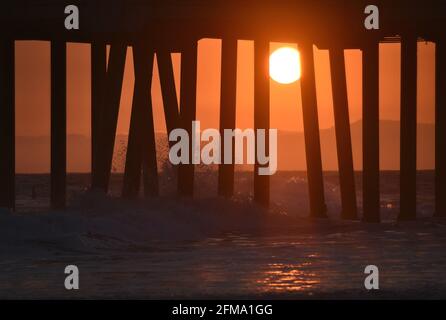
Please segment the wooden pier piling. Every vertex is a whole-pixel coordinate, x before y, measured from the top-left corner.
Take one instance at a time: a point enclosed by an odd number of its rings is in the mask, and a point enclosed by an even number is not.
[[[148,48],[143,45],[134,45],[133,49],[135,80],[131,118],[126,159],[123,188],[123,196],[129,198],[137,196],[140,188],[141,174],[143,171],[144,191],[145,196],[157,196],[159,191],[158,183],[155,136],[153,120],[151,89],[154,56],[153,49]]]
[[[156,55],[159,73],[163,103],[166,126],[168,135],[172,130],[180,127],[180,119],[177,93],[175,83],[174,72],[172,64],[171,54],[168,50],[164,48],[157,49]],[[169,141],[169,144],[172,145],[172,142]]]
[[[102,153],[102,129],[101,125],[103,118],[103,114],[105,87],[107,67],[106,66],[106,45],[102,42],[93,42],[91,45],[91,185],[94,190],[100,187],[100,169]]]
[[[0,155],[0,175],[1,179],[0,186],[0,208],[15,209],[15,42],[10,39],[1,39],[0,42]]]
[[[341,215],[342,219],[357,219],[357,210],[355,182],[353,163],[352,146],[348,102],[344,49],[340,48],[335,48],[330,51],[330,64],[332,85],[335,127],[340,186],[342,210]]]
[[[187,130],[189,134],[189,137],[192,137],[192,123],[196,118],[196,99],[197,77],[197,42],[194,40],[184,48],[181,54],[181,76],[180,99],[180,119],[181,127]],[[194,176],[195,166],[192,164],[193,152],[192,144],[190,142],[189,164],[180,164],[178,168],[178,195],[192,197],[194,193]]]
[[[259,175],[258,170],[260,166],[257,160],[257,149],[258,129],[265,129],[265,145],[266,154],[269,154],[269,139],[270,117],[270,87],[269,66],[270,44],[267,40],[261,39],[254,42],[254,128],[256,135],[256,147],[255,145],[256,162],[254,168],[254,201],[264,207],[268,207],[270,202],[270,175]]]
[[[101,136],[102,152],[100,159],[98,183],[98,187],[105,192],[108,191],[110,176],[111,172],[117,125],[122,87],[123,77],[126,58],[127,46],[120,43],[113,43],[110,47],[110,51],[109,55],[105,86],[105,92],[103,98],[103,108],[101,128],[102,132]]]
[[[400,212],[398,218],[400,220],[412,220],[416,218],[416,160],[417,156],[416,152],[417,144],[417,37],[413,35],[403,37],[401,45],[401,113],[400,154]]]
[[[66,153],[67,149],[66,144],[66,135],[67,131],[66,124],[67,109],[66,98],[67,83],[66,76],[66,42],[57,40],[51,42],[51,207],[54,209],[63,209],[66,204],[66,178],[67,162]]]
[[[236,99],[237,77],[237,39],[231,39],[222,39],[222,52],[221,75],[220,111],[220,133],[222,137],[224,137],[224,129],[235,129],[236,123]],[[232,158],[233,160],[231,164],[224,164],[224,154],[225,142],[222,138],[221,143],[221,157],[222,163],[219,167],[218,186],[218,195],[226,197],[231,197],[234,192],[234,138],[232,145]]]
[[[435,216],[440,217],[446,217],[446,37],[442,37],[436,40],[436,84],[435,127]]]
[[[380,222],[380,194],[379,183],[380,179],[379,162],[379,43],[373,43],[363,48],[363,148],[363,220],[366,222],[372,222],[376,223]]]
[[[301,90],[305,145],[307,169],[307,176],[309,192],[310,216],[316,218],[326,217],[326,208],[324,190],[321,153],[320,138],[317,107],[316,86],[314,63],[313,43],[303,43],[299,48],[301,56],[302,73],[301,80]]]

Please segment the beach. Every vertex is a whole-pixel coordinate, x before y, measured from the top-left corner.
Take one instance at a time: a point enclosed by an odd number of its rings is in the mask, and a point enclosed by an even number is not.
[[[0,297],[4,299],[95,298],[174,299],[191,298],[283,298],[287,299],[344,298],[372,299],[377,298],[446,298],[446,279],[442,276],[446,266],[446,221],[431,217],[433,212],[433,172],[420,172],[418,177],[419,217],[417,221],[400,223],[395,220],[398,208],[397,172],[382,172],[381,224],[367,224],[360,221],[343,221],[339,219],[340,207],[336,173],[325,173],[325,193],[329,219],[309,219],[305,172],[279,172],[271,178],[271,210],[263,209],[252,203],[252,172],[236,172],[236,196],[229,201],[214,196],[215,171],[197,172],[197,200],[179,199],[173,194],[172,177],[166,173],[161,179],[162,195],[154,199],[123,200],[119,196],[122,175],[116,174],[112,176],[112,187],[108,196],[88,189],[89,177],[84,174],[70,174],[68,178],[69,204],[65,211],[48,210],[47,187],[48,175],[19,175],[17,179],[18,190],[17,213],[0,211]],[[364,267],[375,264],[379,269],[380,289],[368,291],[364,287]],[[77,265],[80,275],[80,290],[66,290],[64,286],[66,265]],[[360,190],[360,177],[358,173],[356,190]],[[358,191],[359,205],[362,196]]]

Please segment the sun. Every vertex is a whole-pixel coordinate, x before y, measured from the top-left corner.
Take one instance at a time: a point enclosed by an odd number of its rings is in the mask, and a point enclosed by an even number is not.
[[[300,56],[299,52],[295,48],[289,47],[281,47],[273,52],[270,56],[269,61],[269,72],[272,79],[279,83],[284,84],[290,84],[300,79],[301,75],[301,71]]]

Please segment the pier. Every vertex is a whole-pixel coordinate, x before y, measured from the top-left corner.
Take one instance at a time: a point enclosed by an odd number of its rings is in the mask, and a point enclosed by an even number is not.
[[[363,221],[380,223],[379,156],[379,43],[401,42],[401,143],[400,184],[401,200],[399,220],[412,220],[416,218],[417,43],[422,40],[436,43],[435,182],[435,216],[446,216],[446,31],[446,2],[437,0],[374,1],[380,13],[378,30],[364,28],[366,1],[296,0],[258,1],[154,0],[73,1],[80,11],[80,30],[67,30],[64,26],[64,9],[67,4],[56,0],[18,0],[2,5],[0,12],[0,207],[15,209],[15,97],[14,42],[22,40],[38,40],[51,42],[51,207],[62,210],[66,204],[66,42],[88,43],[91,47],[92,188],[108,192],[127,49],[133,47],[135,83],[122,195],[129,198],[138,196],[142,177],[145,196],[152,197],[159,194],[157,171],[155,137],[150,90],[154,54],[157,58],[167,131],[182,127],[190,133],[192,121],[196,120],[197,45],[200,38],[222,39],[220,118],[220,131],[235,128],[237,63],[237,40],[254,40],[254,129],[270,129],[269,59],[271,42],[296,43],[301,54],[302,71],[301,86],[310,211],[311,217],[326,217],[326,210],[317,106],[313,47],[329,50],[342,209],[342,219],[358,219],[347,91],[344,49],[358,49],[362,50],[363,79]],[[178,195],[185,197],[194,197],[194,164],[178,165]],[[220,164],[218,172],[218,195],[230,198],[234,192],[234,164]],[[270,176],[262,176],[254,169],[254,202],[268,208],[270,201]],[[179,100],[176,94],[171,53],[181,53],[181,85]],[[110,49],[107,62],[107,45]]]

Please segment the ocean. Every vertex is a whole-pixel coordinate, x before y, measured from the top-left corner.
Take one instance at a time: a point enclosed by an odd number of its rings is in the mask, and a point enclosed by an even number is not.
[[[176,198],[175,172],[165,169],[160,177],[161,197],[150,199],[125,200],[120,197],[122,174],[113,174],[109,195],[89,190],[89,174],[68,174],[68,208],[63,211],[49,210],[49,175],[17,175],[17,212],[0,211],[0,299],[95,298],[115,299],[252,298],[283,298],[287,299],[344,298],[372,299],[381,298],[446,298],[446,278],[442,275],[446,269],[446,220],[433,218],[434,176],[432,171],[419,171],[417,179],[418,221],[400,223],[395,220],[399,209],[399,172],[381,172],[381,224],[368,224],[357,221],[339,220],[340,202],[338,177],[336,172],[325,172],[325,193],[329,219],[308,219],[308,196],[305,172],[279,172],[271,177],[271,209],[266,211],[252,202],[253,173],[236,171],[235,196],[230,201],[217,197],[217,173],[214,169],[198,170],[196,177],[196,196],[194,200]],[[79,267],[80,290],[66,290],[64,269],[68,264]],[[366,265],[376,265],[379,270],[379,290],[365,290]],[[361,175],[357,172],[356,183],[358,204],[361,208]]]

